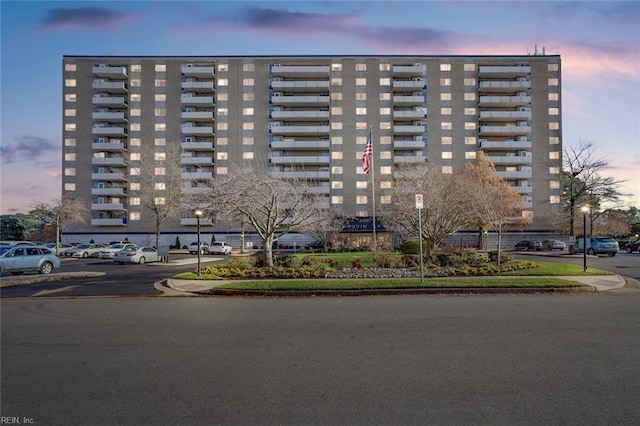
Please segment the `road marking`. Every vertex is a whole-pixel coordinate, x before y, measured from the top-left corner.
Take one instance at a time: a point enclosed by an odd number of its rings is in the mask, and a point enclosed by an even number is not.
[[[79,286],[76,285],[72,286],[63,287],[51,290],[43,290],[36,293],[30,297],[47,296],[53,294],[67,291],[75,288]]]

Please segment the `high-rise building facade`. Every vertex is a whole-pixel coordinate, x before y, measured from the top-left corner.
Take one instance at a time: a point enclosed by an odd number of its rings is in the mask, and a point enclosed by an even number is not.
[[[561,61],[558,55],[526,55],[520,56],[412,56],[158,57],[67,56],[63,57],[63,194],[82,199],[90,212],[85,223],[75,223],[65,231],[70,234],[141,234],[154,232],[153,219],[140,203],[145,190],[142,169],[155,166],[155,190],[161,195],[166,167],[178,167],[184,195],[200,191],[205,180],[228,173],[229,165],[264,161],[275,176],[308,178],[331,205],[348,217],[371,217],[370,182],[362,170],[361,155],[371,132],[377,188],[390,188],[396,165],[426,161],[446,173],[456,173],[467,161],[473,161],[480,150],[495,164],[496,169],[522,196],[531,229],[542,227],[540,219],[560,208],[562,156],[561,127]],[[197,219],[187,211],[165,221],[162,232],[168,235],[192,232]],[[387,200],[375,200],[382,209]]]

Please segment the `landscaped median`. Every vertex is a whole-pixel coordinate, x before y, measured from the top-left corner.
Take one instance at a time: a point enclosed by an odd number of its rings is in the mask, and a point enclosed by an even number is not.
[[[196,272],[178,274],[172,279],[183,280],[222,280],[211,289],[211,294],[222,295],[332,295],[440,293],[552,292],[594,292],[594,287],[575,281],[574,277],[612,274],[606,271],[590,269],[585,273],[580,266],[551,262],[518,262],[517,266],[502,265],[499,272],[484,265],[475,265],[481,275],[471,275],[469,268],[458,268],[466,276],[443,276],[446,272],[451,273],[455,268],[432,267],[425,269],[425,277],[421,280],[414,264],[412,277],[373,277],[377,273],[384,275],[397,268],[376,267],[371,253],[359,253],[358,257],[349,256],[350,261],[367,270],[371,276],[364,278],[323,278],[332,275],[332,271],[341,270],[352,271],[340,254],[325,255],[331,266],[320,268],[323,275],[312,275],[325,261],[318,261],[316,254],[312,263],[315,268],[310,268],[309,261],[303,261],[305,255],[297,255],[296,266],[281,266],[267,270],[251,264],[252,259],[226,265],[213,265],[202,269],[199,278]],[[277,278],[278,272],[292,278]]]

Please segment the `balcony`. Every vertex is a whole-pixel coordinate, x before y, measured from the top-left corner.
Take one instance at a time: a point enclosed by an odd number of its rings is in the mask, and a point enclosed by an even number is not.
[[[531,126],[525,125],[513,125],[497,126],[481,125],[479,129],[480,129],[480,135],[484,136],[488,136],[525,135],[531,133]]]
[[[326,121],[330,119],[330,115],[328,110],[283,110],[274,108],[271,112],[271,119],[277,119],[287,121],[304,121],[319,120]]]
[[[128,104],[127,99],[123,97],[115,96],[107,96],[95,95],[92,99],[92,104],[98,106],[105,106],[117,108],[127,108]]]
[[[97,166],[104,166],[125,167],[127,164],[126,159],[122,157],[109,157],[99,158],[93,157],[90,164]]]
[[[185,141],[181,143],[182,150],[187,151],[214,151],[214,146],[213,141]]]
[[[128,129],[125,127],[116,126],[112,127],[108,126],[100,127],[95,127],[95,125],[92,129],[92,134],[98,136],[126,137],[128,134]]]
[[[423,149],[426,144],[426,140],[394,140],[393,148],[397,150],[408,150]]]
[[[183,179],[194,180],[209,180],[213,178],[213,171],[209,171],[201,170],[203,171],[187,172],[181,172],[181,178]]]
[[[105,151],[111,152],[126,151],[127,147],[125,143],[121,142],[95,142],[91,144],[94,151]]]
[[[96,211],[119,211],[126,210],[124,204],[120,203],[92,203],[91,206],[91,210]]]
[[[303,179],[328,180],[330,177],[330,171],[276,171],[270,172],[270,175],[277,178],[286,179]]]
[[[394,65],[392,69],[393,76],[406,76],[421,75],[426,73],[426,64],[418,63],[417,64],[405,65]]]
[[[100,64],[92,67],[92,74],[96,76],[105,78],[114,79],[127,79],[128,77],[127,68],[123,66],[111,66],[104,64]]]
[[[184,76],[189,77],[194,77],[205,78],[209,77],[213,78],[215,75],[215,71],[214,66],[202,66],[190,64],[181,65],[181,72]]]
[[[277,76],[300,77],[328,77],[329,75],[330,69],[328,65],[289,65],[273,64],[270,68],[272,75]]]
[[[528,64],[524,64],[520,65],[500,65],[480,66],[478,69],[478,75],[482,77],[490,77],[513,76],[526,76],[531,73],[531,66]]]
[[[207,186],[189,186],[185,187],[181,187],[181,193],[186,194],[201,194],[206,193],[211,191],[211,187]]]
[[[507,155],[501,156],[491,155],[485,157],[496,165],[528,165],[532,164],[532,159],[531,155]]]
[[[422,163],[426,161],[426,157],[424,157],[421,152],[419,155],[405,156],[394,156],[394,164],[411,164]]]
[[[531,179],[532,177],[532,171],[528,170],[530,171],[496,171],[496,175],[497,174],[505,179]]]
[[[330,157],[327,155],[305,156],[293,156],[295,155],[279,156],[273,155],[269,157],[269,163],[275,165],[302,165],[306,164],[311,165],[329,165],[330,161]]]
[[[286,139],[284,140],[272,140],[270,143],[270,148],[274,150],[282,149],[305,150],[311,150],[330,149],[330,141],[322,139],[320,140],[300,140]]]
[[[203,93],[211,92],[211,93],[215,92],[215,85],[213,81],[186,81],[182,82],[181,86],[183,90],[191,90],[197,92],[205,92]]]
[[[199,135],[214,136],[214,128],[211,126],[187,126],[183,125],[181,129],[182,134],[187,135]]]
[[[109,188],[92,188],[91,191],[91,195],[102,196],[122,196],[126,195],[126,188],[124,187],[111,187]]]
[[[320,134],[329,134],[331,128],[327,125],[317,126],[306,126],[302,125],[298,126],[292,125],[272,125],[270,128],[270,133],[276,135],[297,135]]]
[[[393,110],[393,119],[400,119],[413,120],[425,118],[427,117],[427,108],[422,109],[408,110]]]
[[[513,121],[526,120],[531,119],[531,108],[521,107],[525,109],[514,111],[480,111],[480,119],[490,121]]]
[[[125,123],[129,120],[124,112],[93,112],[92,117],[94,120],[110,122],[111,123]]]
[[[211,107],[214,106],[214,96],[194,96],[190,94],[182,94],[181,97],[181,103],[184,105],[203,106],[207,106]]]
[[[126,181],[127,179],[126,175],[121,172],[100,172],[91,174],[91,179],[95,181]]]
[[[94,226],[126,226],[126,217],[122,217],[120,218],[92,218],[91,221],[91,225]]]
[[[532,186],[524,186],[516,185],[511,187],[513,189],[519,193],[522,194],[532,194],[533,190],[532,191]]]
[[[181,165],[192,165],[213,166],[214,161],[213,157],[209,156],[194,156],[183,155],[181,158]]]
[[[526,95],[519,96],[480,96],[479,100],[479,104],[482,106],[509,107],[526,106],[531,103],[531,97]]]
[[[425,95],[407,95],[405,96],[393,96],[393,103],[400,105],[421,105],[425,103]]]
[[[103,92],[112,93],[128,93],[128,86],[126,82],[112,81],[94,80],[92,85],[93,89]]]
[[[531,82],[525,78],[521,80],[511,81],[479,81],[479,92],[494,92],[498,93],[502,92],[506,93],[520,91],[525,91],[531,88]]]
[[[512,140],[493,141],[481,140],[480,143],[479,148],[483,150],[499,150],[522,149],[532,149],[532,144],[531,140],[518,141]]]
[[[414,124],[416,125],[394,125],[393,128],[394,134],[422,134],[426,133],[426,125],[420,125]]]
[[[327,92],[330,87],[329,80],[281,80],[273,79],[270,83],[271,87],[275,90],[287,91],[320,92]]]
[[[181,115],[182,119],[197,122],[214,122],[214,111],[184,111]]]
[[[426,89],[426,80],[418,80],[402,81],[394,80],[392,84],[393,86],[393,90],[397,92],[400,91],[412,91]]]
[[[198,218],[181,218],[180,221],[180,225],[187,226],[197,226],[198,222]],[[204,218],[200,218],[200,226],[212,226],[213,224],[212,219],[207,217],[202,217]]]
[[[330,98],[328,95],[322,95],[314,96],[316,95],[302,96],[292,96],[276,95],[274,94],[271,98],[271,103],[275,105],[288,105],[293,106],[297,105],[314,106],[325,106],[329,104]]]

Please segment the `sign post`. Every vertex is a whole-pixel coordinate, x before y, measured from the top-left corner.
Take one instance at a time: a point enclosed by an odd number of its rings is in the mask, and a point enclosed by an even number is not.
[[[423,194],[415,194],[415,198],[416,208],[418,212],[419,241],[420,261],[420,282],[422,286],[424,283],[424,268],[423,253],[422,230],[421,210],[423,209]]]

